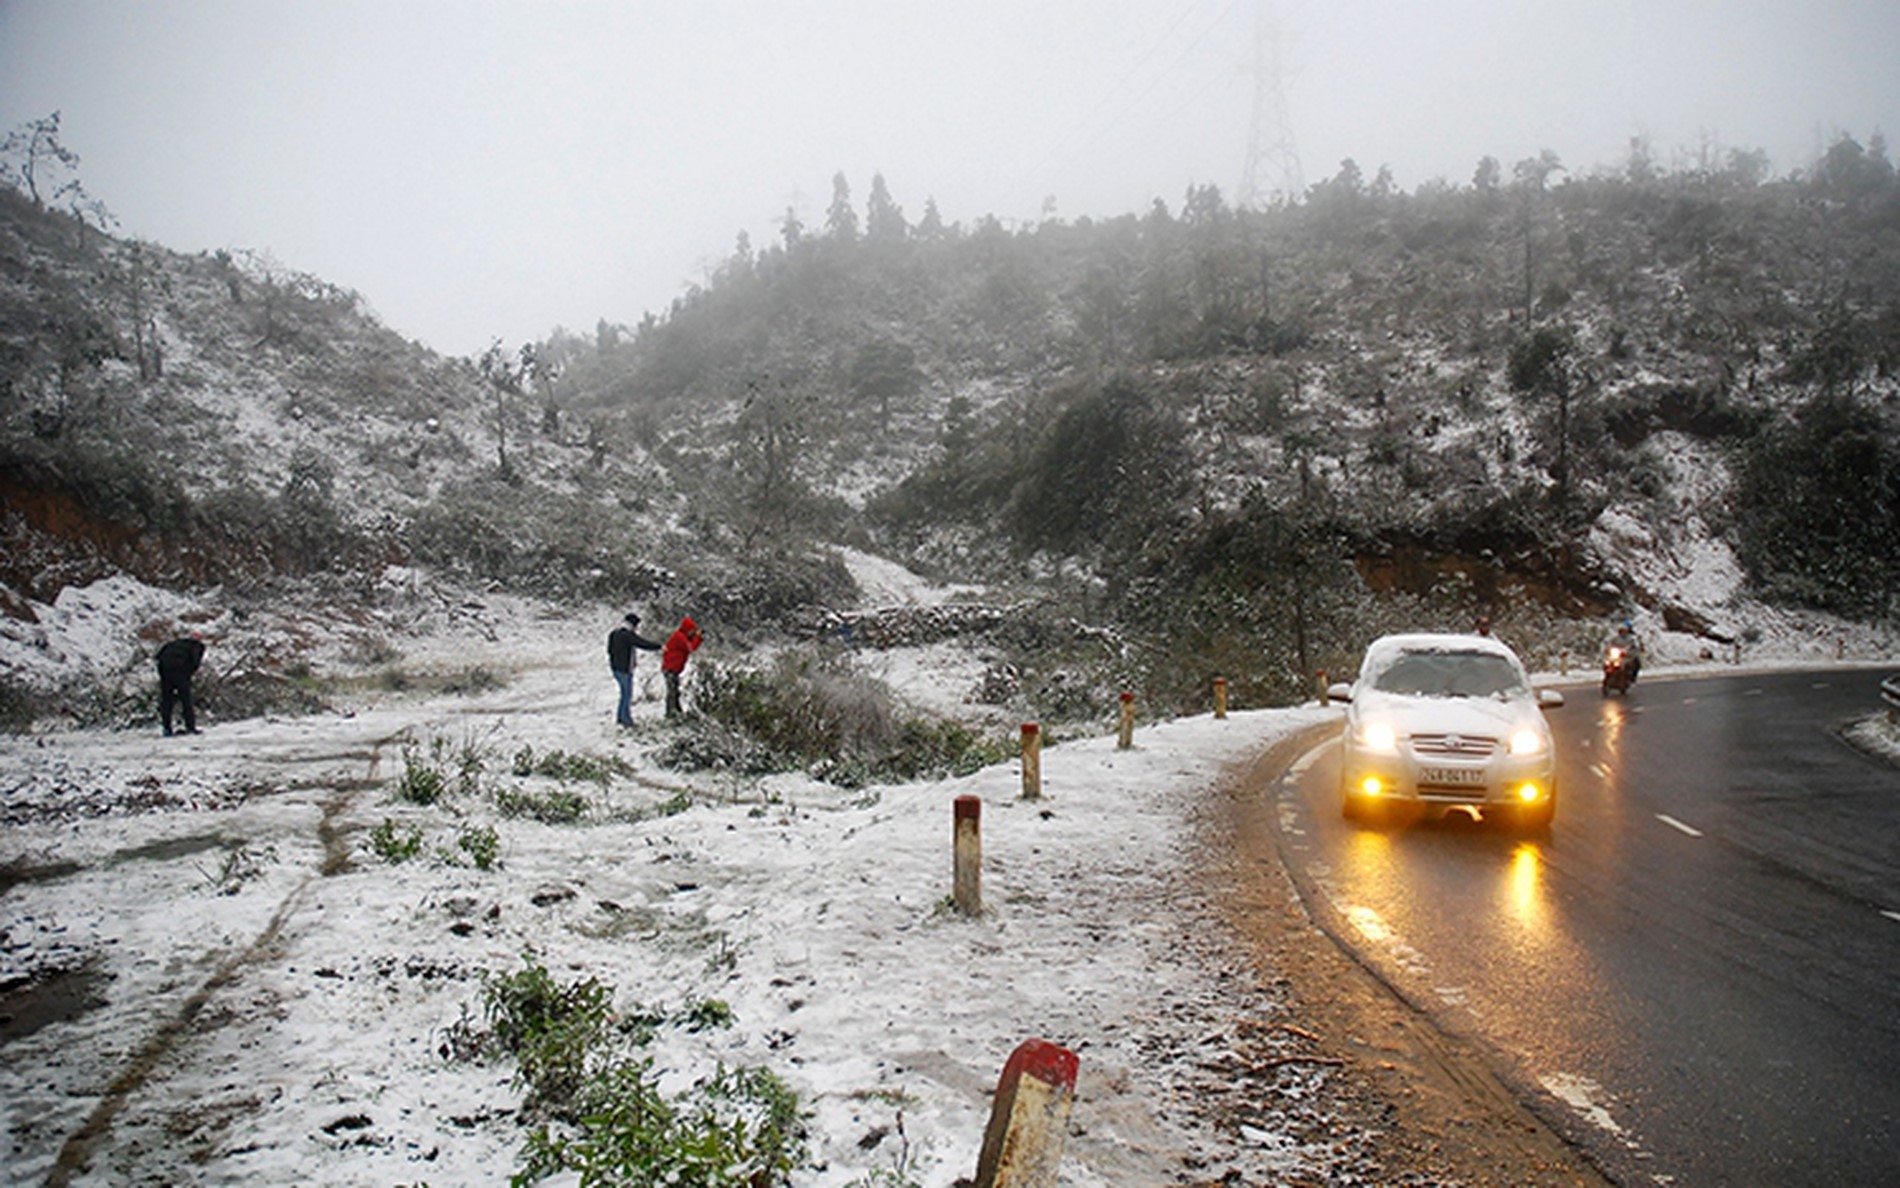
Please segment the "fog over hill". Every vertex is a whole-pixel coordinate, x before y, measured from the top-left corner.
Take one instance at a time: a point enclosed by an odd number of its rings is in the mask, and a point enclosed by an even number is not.
[[[1312,668],[1343,666],[1367,636],[1392,625],[1459,627],[1486,613],[1536,661],[1589,653],[1607,620],[1633,616],[1664,647],[1691,656],[1745,647],[1771,626],[1872,643],[1892,630],[1900,581],[1900,189],[1883,143],[1840,136],[1811,175],[1770,180],[1750,153],[1667,172],[1636,153],[1614,171],[1574,174],[1549,154],[1408,193],[1348,162],[1296,204],[1237,211],[1212,187],[1190,187],[1180,207],[1018,228],[904,215],[878,176],[861,202],[840,173],[823,228],[786,220],[777,243],[739,242],[730,258],[661,317],[445,359],[383,328],[361,296],[260,253],[184,254],[103,233],[85,207],[59,211],[0,188],[0,460],[8,631],[23,644],[61,592],[115,576],[223,601],[374,607],[395,572],[558,599],[686,607],[730,633],[761,640],[823,633],[860,598],[839,549],[886,557],[1014,609],[1015,635],[988,644],[1023,681],[1019,691],[1141,682],[1165,706],[1192,707],[1216,671],[1255,705],[1298,697]],[[46,707],[47,668],[8,664],[8,705]],[[84,716],[85,691],[65,683],[59,711]],[[278,668],[310,659],[274,648]]]

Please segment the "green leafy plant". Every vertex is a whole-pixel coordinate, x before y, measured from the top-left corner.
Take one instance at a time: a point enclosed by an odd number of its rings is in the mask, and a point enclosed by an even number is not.
[[[502,788],[495,793],[496,808],[506,817],[528,817],[546,824],[572,824],[580,821],[588,813],[589,799],[582,793],[565,789],[557,789],[539,793],[519,788]]]
[[[694,1032],[731,1027],[734,1013],[725,1001],[714,999],[703,999],[690,1005],[681,1012],[678,1020],[689,1031]]]
[[[513,755],[512,770],[517,777],[545,776],[564,782],[591,782],[605,786],[616,776],[630,776],[634,769],[628,762],[617,757],[566,752],[558,749],[536,755],[531,746],[525,744]]]
[[[442,799],[447,790],[447,781],[441,770],[424,759],[412,748],[405,747],[403,753],[404,769],[397,786],[396,795],[399,800],[423,806],[433,805]]]
[[[518,1061],[517,1082],[528,1088],[530,1105],[560,1112],[576,1096],[587,1076],[590,1057],[609,1035],[612,989],[592,977],[563,986],[541,965],[530,960],[519,972],[487,978],[484,984],[484,1015],[499,1046]]]
[[[390,818],[386,818],[371,830],[369,840],[370,850],[385,862],[391,864],[398,864],[415,857],[421,852],[423,841],[423,830],[417,826],[405,826]]]
[[[498,833],[490,826],[465,826],[456,838],[456,852],[477,870],[488,871],[500,864],[500,842]]]
[[[523,1171],[513,1182],[521,1186],[562,1170],[579,1172],[581,1185],[693,1185],[697,1188],[774,1188],[791,1183],[791,1173],[806,1163],[806,1126],[795,1094],[771,1071],[753,1067],[730,1068],[723,1066],[677,1101],[668,1101],[653,1083],[647,1061],[621,1064],[588,1082],[575,1112],[584,1122],[567,1132],[543,1125],[529,1136]]]
[[[612,989],[592,977],[562,985],[540,964],[529,958],[517,972],[484,978],[484,1015],[495,1047],[518,1060],[517,1083],[528,1090],[528,1109],[546,1119],[528,1135],[515,1185],[526,1185],[560,1172],[578,1172],[581,1186],[690,1185],[706,1188],[780,1188],[806,1160],[808,1135],[797,1097],[774,1073],[762,1068],[720,1066],[677,1100],[669,1100],[658,1086],[650,1061],[632,1049],[649,1042],[662,1019],[639,1009],[617,1019],[611,1009]],[[725,1004],[706,999],[679,1012],[677,1021],[724,1025],[731,1017]],[[464,1033],[452,1051],[479,1051]]]

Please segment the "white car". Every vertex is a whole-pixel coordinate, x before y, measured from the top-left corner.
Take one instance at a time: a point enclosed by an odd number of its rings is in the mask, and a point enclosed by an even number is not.
[[[1341,792],[1344,816],[1355,821],[1378,817],[1394,809],[1439,814],[1455,809],[1474,810],[1488,820],[1503,817],[1531,830],[1546,830],[1554,818],[1557,796],[1554,746],[1542,711],[1563,705],[1562,695],[1554,690],[1534,691],[1519,657],[1495,639],[1473,635],[1407,634],[1382,637],[1368,648],[1356,682],[1331,688],[1331,695],[1349,700],[1342,740]]]

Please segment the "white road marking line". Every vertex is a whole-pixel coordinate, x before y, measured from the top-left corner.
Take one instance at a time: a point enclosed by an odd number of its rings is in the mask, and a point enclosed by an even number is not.
[[[1611,778],[1611,772],[1605,764],[1601,763],[1591,764],[1590,770],[1601,779],[1607,780]]]
[[[1656,819],[1688,836],[1698,838],[1703,836],[1702,832],[1687,824],[1668,815],[1658,814]]]
[[[1900,912],[1889,910],[1882,910],[1881,914],[1886,917],[1900,923]]]

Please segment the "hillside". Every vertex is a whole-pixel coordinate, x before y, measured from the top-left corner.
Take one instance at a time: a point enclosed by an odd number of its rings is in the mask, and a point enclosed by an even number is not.
[[[166,591],[217,589],[222,601],[387,610],[390,569],[569,601],[653,600],[758,640],[817,630],[857,597],[839,546],[895,558],[941,581],[981,585],[1020,622],[982,644],[1031,702],[1073,675],[1102,688],[1138,681],[1164,706],[1192,706],[1217,671],[1252,705],[1297,697],[1313,667],[1340,667],[1368,634],[1391,624],[1461,626],[1485,612],[1539,661],[1589,652],[1605,618],[1628,616],[1687,656],[1791,629],[1876,641],[1893,628],[1900,578],[1900,190],[1883,146],[1840,138],[1811,176],[1764,180],[1750,155],[1672,174],[1635,160],[1613,174],[1572,176],[1550,156],[1406,194],[1346,163],[1297,205],[1237,212],[1210,186],[1136,216],[1019,227],[906,220],[878,178],[861,227],[843,180],[823,231],[786,224],[779,244],[749,245],[663,315],[459,360],[442,358],[382,327],[363,298],[255,253],[182,254],[112,236],[0,188],[0,591],[18,639],[64,591],[121,574]],[[43,676],[8,665],[9,704],[43,695]],[[311,660],[292,646],[268,658],[281,669]]]

